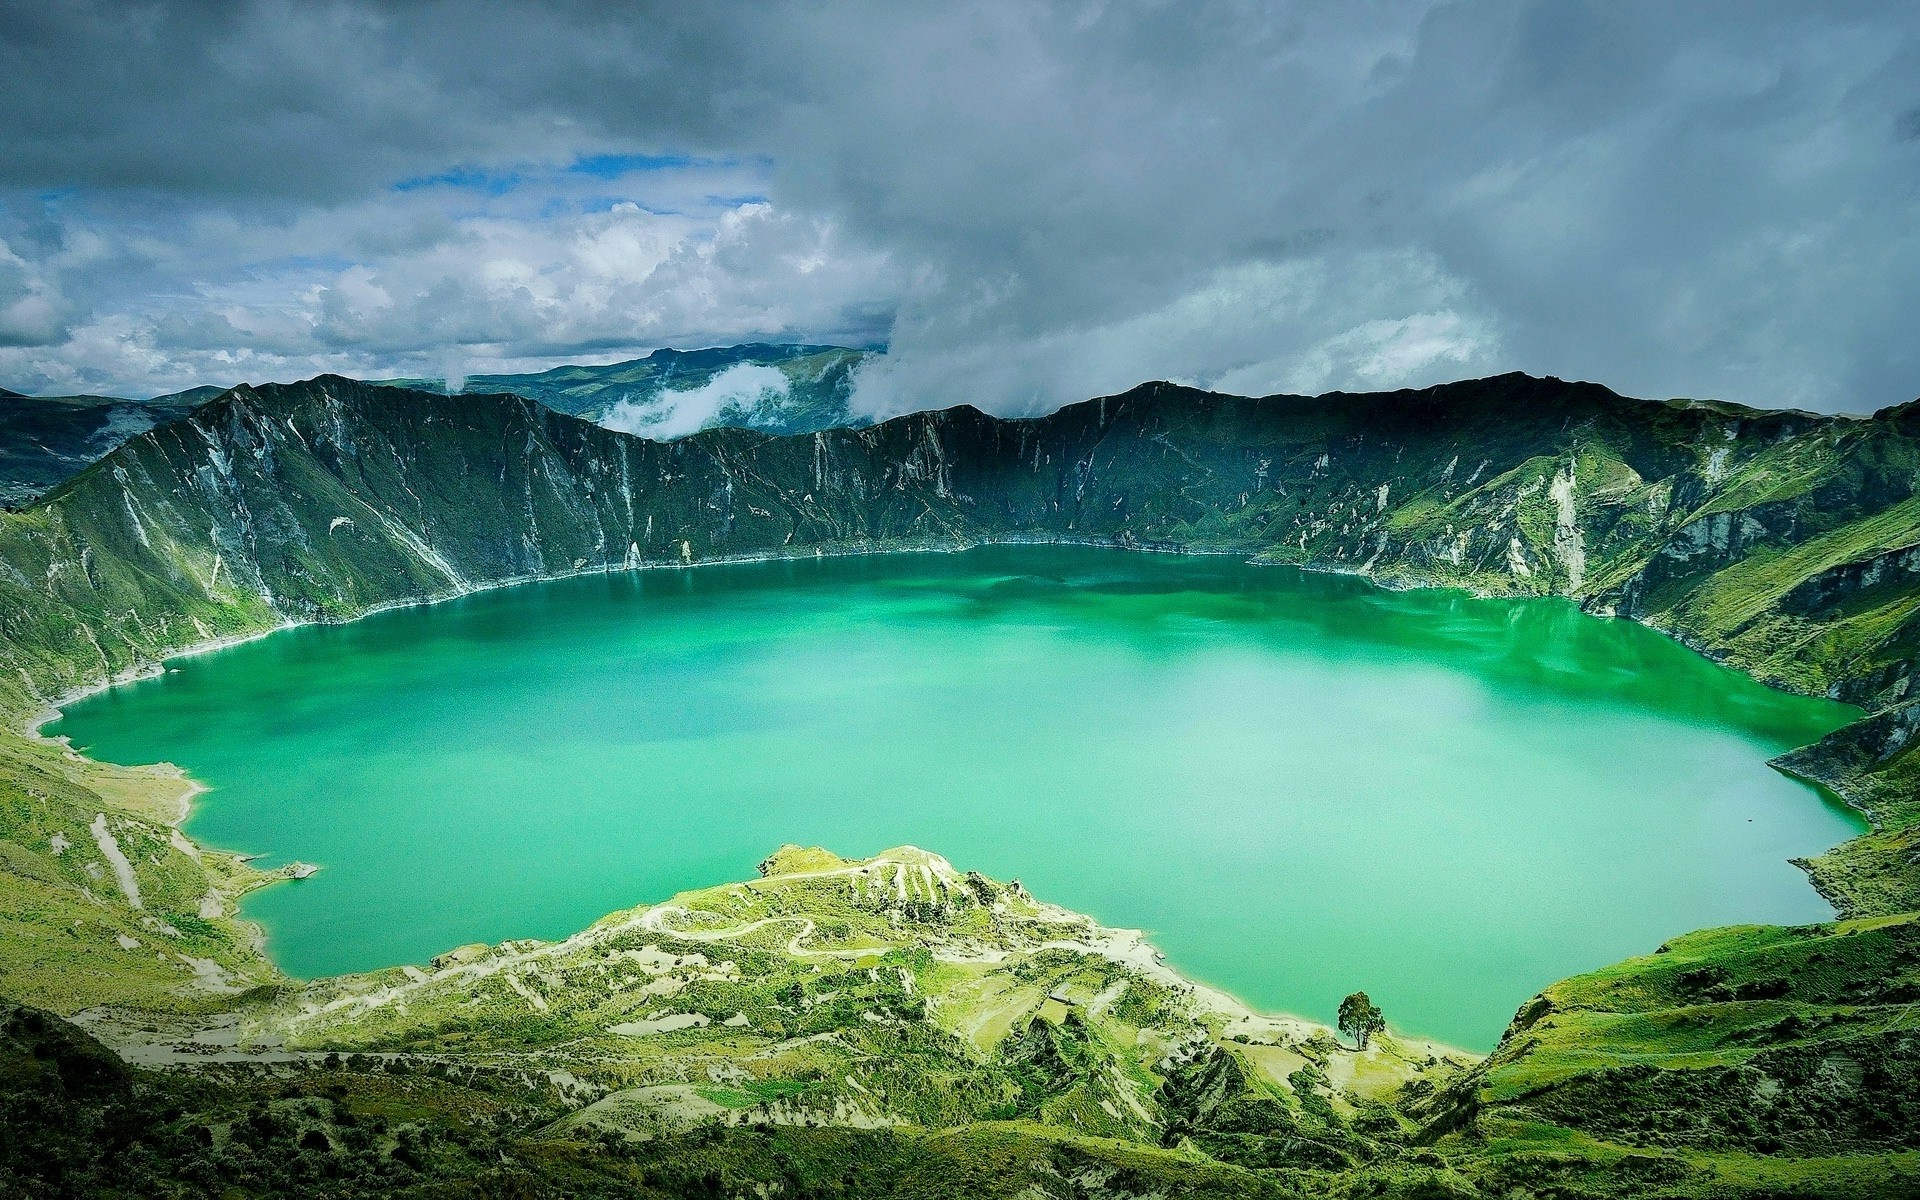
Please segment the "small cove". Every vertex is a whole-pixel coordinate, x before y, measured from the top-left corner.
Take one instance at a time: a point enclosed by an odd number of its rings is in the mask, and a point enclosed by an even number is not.
[[[1764,764],[1850,719],[1849,707],[1776,693],[1632,623],[1588,618],[1561,600],[1491,601],[1449,592],[1385,592],[1362,581],[1206,558],[1005,545],[958,553],[772,562],[563,580],[380,614],[348,626],[303,628],[175,663],[166,675],[77,701],[47,732],[111,762],[175,761],[207,785],[187,829],[212,845],[323,864],[317,877],[253,893],[244,910],[267,927],[274,959],[297,976],[416,962],[463,942],[566,935],[607,911],[750,875],[759,859],[789,840],[856,856],[911,842],[1112,924],[1146,927],[1177,968],[1264,1007],[1328,1020],[1343,993],[1365,987],[1398,1027],[1486,1050],[1518,1004],[1540,986],[1710,924],[1823,920],[1831,911],[1787,859],[1820,851],[1863,828],[1846,810]]]

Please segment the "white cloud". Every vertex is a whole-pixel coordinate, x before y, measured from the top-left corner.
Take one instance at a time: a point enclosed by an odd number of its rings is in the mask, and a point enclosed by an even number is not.
[[[1492,317],[1473,308],[1469,290],[1430,256],[1395,252],[1330,250],[1283,261],[1253,263],[1220,269],[1167,304],[1111,321],[1067,329],[954,338],[951,311],[939,308],[924,324],[905,317],[897,328],[894,353],[861,369],[852,403],[856,411],[878,418],[915,408],[965,402],[1002,413],[1036,413],[1093,395],[1117,393],[1145,380],[1164,379],[1225,391],[1260,394],[1422,385],[1498,367],[1500,345]],[[1354,314],[1394,314],[1356,323]]]
[[[377,205],[303,215],[282,229],[237,228],[219,219],[190,224],[166,250],[168,270],[196,263],[198,282],[160,304],[101,307],[68,329],[44,330],[31,348],[7,348],[0,336],[0,381],[41,392],[82,390],[148,394],[197,384],[300,378],[327,370],[359,375],[441,375],[452,358],[469,374],[630,357],[659,345],[697,346],[753,340],[869,341],[884,333],[892,271],[884,256],[848,246],[829,222],[788,214],[762,201],[718,203],[699,213],[659,213],[627,200],[555,215],[512,202],[423,222],[416,201],[389,217],[408,238],[367,239],[365,233],[383,225]],[[341,265],[323,250],[348,240],[373,241],[384,251]],[[130,237],[98,253],[102,263],[131,263],[137,252]],[[42,285],[19,302],[21,321],[30,316],[50,287]],[[0,256],[0,306],[6,301],[8,259]]]
[[[1020,412],[1162,375],[1247,390],[1396,386],[1509,368],[1598,380],[1641,395],[1688,394],[1861,410],[1920,391],[1920,91],[1920,9],[1897,0],[1830,6],[1763,0],[1617,6],[1572,0],[1444,0],[1407,4],[1054,5],[988,0],[936,7],[860,3],[578,8],[347,0],[315,8],[240,0],[223,10],[166,5],[131,23],[89,6],[15,5],[1,55],[0,194],[0,303],[15,347],[0,351],[0,384],[126,388],[340,371],[433,375],[450,351],[479,371],[745,339],[892,342],[893,360],[864,375],[860,402],[872,412],[961,401]]]
[[[16,255],[4,240],[0,240],[0,346],[43,346],[61,339],[65,333],[67,305],[58,288],[47,276],[46,272]]]
[[[672,440],[724,422],[722,418],[740,418],[769,406],[778,405],[788,397],[790,388],[786,375],[776,367],[740,363],[716,374],[708,383],[698,388],[664,391],[651,398],[620,400],[599,422],[605,427],[658,440]]]
[[[1291,357],[1269,387],[1249,386],[1249,376],[1238,371],[1213,382],[1219,390],[1260,392],[1277,391],[1311,394],[1329,390],[1374,390],[1429,384],[1459,377],[1497,362],[1498,340],[1486,320],[1447,310],[1415,313],[1400,319],[1374,319],[1335,335]]]

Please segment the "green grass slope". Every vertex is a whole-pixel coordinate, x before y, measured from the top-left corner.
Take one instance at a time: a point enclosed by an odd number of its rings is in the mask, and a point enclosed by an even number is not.
[[[981,1124],[946,1130],[715,1126],[695,1136],[651,1141],[550,1132],[566,1103],[549,1082],[407,1062],[371,1070],[342,1061],[290,1074],[218,1066],[192,1075],[133,1068],[72,1027],[32,1010],[0,1010],[0,1127],[0,1191],[18,1197],[371,1197],[682,1198],[692,1196],[876,1197],[1165,1197],[1226,1198],[1297,1195],[1275,1180],[1183,1152],[1059,1133],[1023,1123]]]
[[[1920,1039],[1908,1020],[1920,996],[1920,927],[1905,917],[1792,929],[1740,928],[1683,936],[1652,955],[1558,984],[1524,1008],[1498,1052],[1477,1066],[1436,1046],[1385,1036],[1357,1054],[1311,1023],[1262,1016],[1166,970],[1132,932],[1112,930],[910,847],[858,861],[787,847],[767,860],[759,877],[612,915],[566,940],[456,948],[422,967],[254,989],[218,1013],[96,1008],[74,1025],[24,1008],[0,1018],[0,1121],[0,1182],[22,1195],[595,1195],[1569,1197],[1903,1197],[1919,1187]]]
[[[1794,928],[1740,927],[1686,934],[1646,956],[1556,984],[1522,1008],[1500,1045],[1484,1064],[1422,1106],[1429,1142],[1485,1161],[1616,1161],[1653,1156],[1693,1169],[1706,1193],[1909,1195],[1920,1186],[1920,924],[1911,915]]]
[[[767,859],[758,878],[611,915],[563,942],[458,947],[424,967],[253,989],[217,1013],[106,1006],[81,1015],[81,1030],[35,1010],[16,1010],[0,1022],[0,1118],[33,1138],[0,1152],[0,1176],[28,1195],[81,1181],[101,1195],[135,1181],[153,1195],[219,1184],[257,1195],[331,1179],[337,1195],[379,1194],[386,1187],[505,1186],[500,1171],[543,1194],[604,1194],[650,1184],[661,1194],[751,1193],[770,1186],[802,1195],[1290,1195],[1298,1178],[1394,1180],[1409,1170],[1411,1125],[1388,1104],[1411,1088],[1432,1095],[1470,1064],[1436,1045],[1382,1035],[1363,1053],[1342,1048],[1322,1026],[1260,1015],[1172,973],[1133,931],[1112,930],[911,847],[856,861],[789,846]]]

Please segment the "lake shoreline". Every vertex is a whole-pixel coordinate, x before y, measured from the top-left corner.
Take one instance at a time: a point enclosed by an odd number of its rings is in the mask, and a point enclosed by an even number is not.
[[[909,553],[923,553],[946,554],[977,548],[989,548],[996,545],[1023,546],[1035,545],[1039,546],[1082,547],[1097,551],[1104,551],[1114,549],[1131,547],[1116,547],[1106,542],[1094,540],[1075,540],[1049,539],[996,539],[991,542],[963,545],[945,544],[923,545],[910,548]],[[861,557],[878,558],[882,552],[867,550],[855,550],[842,553],[829,554],[825,553],[785,554],[769,556],[758,556],[728,560],[715,559],[703,561],[692,565],[750,565],[755,563],[804,561],[828,558],[843,559]],[[436,603],[443,599],[461,598],[461,595],[476,595],[482,592],[497,592],[522,583],[562,582],[566,579],[590,578],[596,575],[610,576],[616,574],[638,573],[630,570],[615,571],[583,570],[569,573],[565,578],[551,580],[544,578],[523,580],[516,583],[506,583],[481,589],[477,588],[461,594],[432,598],[428,603]],[[1146,548],[1156,550],[1174,557],[1237,559],[1248,568],[1263,566],[1288,565],[1259,562],[1248,562],[1246,556],[1238,550],[1215,550],[1196,552],[1180,548]],[[1402,593],[1432,593],[1439,589],[1381,589],[1381,591],[1397,594]],[[1300,575],[1303,579],[1315,576],[1344,575],[1344,572],[1323,572],[1301,571]],[[409,604],[396,604],[384,607],[381,611],[387,611],[421,606]],[[330,625],[347,625],[353,622],[317,622],[303,623],[317,626]],[[304,844],[293,849],[290,853],[305,854],[308,849]],[[662,566],[673,567],[682,565],[670,563],[654,565],[644,569],[658,569]],[[1203,967],[1193,978],[1208,978],[1208,972]],[[1567,620],[1572,620],[1576,611],[1572,606],[1566,606],[1568,611]],[[1526,597],[1517,599],[1524,603],[1534,601],[1541,598]],[[1447,589],[1461,595],[1470,595],[1463,589]],[[1348,593],[1336,589],[1333,595],[1344,595]],[[1080,908],[1086,908],[1086,904],[1074,901]],[[227,640],[226,645],[238,644],[233,640]],[[223,645],[208,647],[208,649],[225,648]],[[1211,568],[1195,568],[1209,573]],[[1239,566],[1234,566],[1230,571],[1239,572]],[[671,590],[670,594],[680,594],[676,588]],[[233,839],[219,839],[222,844]],[[1008,864],[1003,861],[998,864],[1003,868]],[[1279,1011],[1288,1011],[1284,1005]],[[948,568],[941,567],[937,571],[944,571]],[[1559,619],[1555,617],[1555,624],[1559,624]],[[1501,1015],[1505,1015],[1505,1004]],[[593,589],[593,594],[597,594],[597,589]],[[1092,911],[1101,911],[1097,907]],[[283,628],[300,626],[283,626]]]

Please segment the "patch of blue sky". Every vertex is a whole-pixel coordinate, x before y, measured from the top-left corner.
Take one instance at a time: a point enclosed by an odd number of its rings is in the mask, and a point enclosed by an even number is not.
[[[556,183],[570,178],[612,181],[638,175],[741,169],[764,170],[771,162],[762,158],[743,160],[731,157],[712,158],[683,154],[607,154],[579,155],[565,166],[526,164],[496,168],[461,166],[432,174],[410,177],[391,184],[391,192],[404,193],[443,188],[500,197],[539,182]]]
[[[733,166],[733,160],[700,158],[683,154],[600,154],[579,156],[565,169],[566,173],[610,180],[636,173]]]
[[[401,193],[439,187],[481,192],[491,196],[500,196],[512,192],[527,182],[527,175],[519,170],[493,171],[471,167],[460,167],[433,175],[414,177],[393,184],[391,190]]]
[[[302,272],[336,274],[357,265],[360,260],[339,255],[326,254],[322,255],[291,255],[254,261],[247,264],[246,273],[253,276],[277,276]]]

